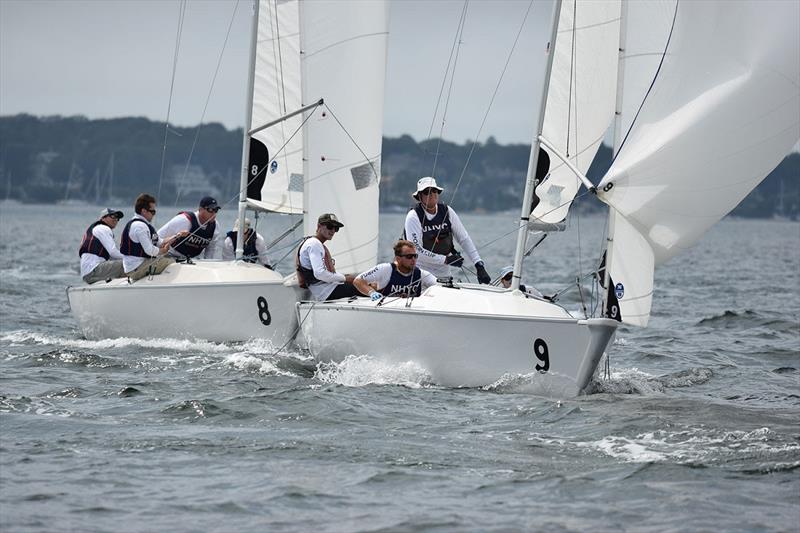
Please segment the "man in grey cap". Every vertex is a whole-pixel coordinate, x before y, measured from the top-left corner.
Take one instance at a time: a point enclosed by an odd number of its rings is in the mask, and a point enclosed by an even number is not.
[[[360,295],[359,291],[352,285],[354,277],[352,274],[342,274],[335,271],[334,262],[329,251],[324,243],[332,238],[344,226],[333,213],[325,213],[318,218],[317,230],[314,236],[306,237],[298,249],[296,256],[296,268],[299,285],[310,290],[315,301],[323,301]]]
[[[445,204],[439,202],[439,195],[443,190],[433,177],[423,177],[417,181],[417,191],[411,195],[418,203],[406,216],[404,234],[406,239],[414,243],[419,255],[418,266],[438,277],[446,277],[450,275],[450,267],[463,267],[464,259],[454,246],[454,241],[458,243],[475,267],[479,283],[487,284],[492,281],[485,268],[477,249],[455,211]]]
[[[89,226],[85,233],[79,249],[80,263],[80,272],[83,279],[86,283],[90,284],[98,281],[124,277],[124,271],[122,261],[123,257],[116,245],[113,234],[113,230],[124,215],[121,211],[107,208],[101,211],[100,218]]]
[[[175,236],[179,236],[175,244],[170,247],[169,255],[176,258],[185,257],[191,258],[199,256],[202,252],[204,258],[210,259],[214,257],[216,249],[216,244],[220,234],[219,226],[216,222],[216,215],[221,208],[213,197],[207,196],[200,200],[198,211],[193,212],[185,211],[180,212],[158,230],[158,237],[165,240]]]

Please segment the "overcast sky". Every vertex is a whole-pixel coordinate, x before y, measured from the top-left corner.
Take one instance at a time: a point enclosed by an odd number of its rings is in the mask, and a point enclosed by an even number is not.
[[[90,118],[130,116],[145,116],[153,120],[166,120],[180,5],[180,0],[0,0],[0,114],[84,115]],[[233,17],[233,27],[203,122],[220,122],[230,128],[243,125],[251,9],[251,0],[225,0],[190,0],[183,25],[170,121],[182,127],[199,123],[229,23]],[[427,137],[463,4],[461,0],[391,1],[384,133],[389,137],[407,133],[419,141]],[[529,4],[528,0],[494,1],[471,0],[443,137],[458,142],[477,137],[482,119]],[[530,143],[532,107],[527,97],[531,83],[524,53],[531,46],[529,35],[523,32],[480,139],[493,135],[502,143]],[[441,124],[438,120],[433,135],[437,136]]]

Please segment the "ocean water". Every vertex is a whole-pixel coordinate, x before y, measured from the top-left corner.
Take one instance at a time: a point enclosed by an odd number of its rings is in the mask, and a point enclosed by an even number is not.
[[[800,517],[800,223],[724,219],[698,245],[657,270],[653,317],[648,329],[621,328],[609,353],[609,376],[594,380],[587,395],[561,399],[545,376],[507,376],[491,386],[475,389],[438,388],[413,362],[388,367],[361,353],[339,364],[316,366],[305,354],[290,350],[278,353],[266,342],[222,344],[172,339],[83,340],[70,314],[64,288],[79,283],[77,245],[99,208],[0,205],[0,530],[5,531],[518,531],[798,531]],[[527,263],[525,281],[549,294],[570,284],[599,254],[603,218],[574,218],[565,234],[547,238]],[[512,260],[514,216],[462,216],[492,274]],[[401,230],[403,215],[382,215],[382,258]],[[289,225],[288,218],[274,216],[259,223],[268,238]],[[574,289],[561,300],[577,310],[581,304]],[[414,332],[399,331],[388,340],[396,343]],[[229,227],[233,213],[223,211],[222,224]],[[167,220],[164,207],[156,222]]]

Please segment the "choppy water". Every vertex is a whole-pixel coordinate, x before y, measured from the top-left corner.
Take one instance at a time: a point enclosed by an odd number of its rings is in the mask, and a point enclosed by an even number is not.
[[[0,528],[4,531],[324,531],[467,530],[796,531],[800,522],[800,225],[791,222],[726,220],[714,227],[700,244],[658,271],[653,319],[648,329],[621,328],[611,355],[611,379],[594,381],[591,394],[572,399],[553,399],[542,376],[511,376],[485,389],[445,389],[430,384],[423,370],[411,364],[384,366],[365,355],[318,368],[298,352],[273,355],[274,347],[260,341],[230,345],[162,339],[83,340],[69,313],[64,287],[78,282],[76,249],[82,232],[98,208],[2,205],[0,215]],[[557,290],[576,276],[571,261],[579,256],[586,266],[597,254],[602,219],[574,220],[566,238],[550,237],[528,264],[527,279],[545,292]],[[463,216],[492,273],[511,260],[513,236],[482,247],[511,228],[513,216]],[[402,215],[382,216],[382,250],[400,232]],[[266,234],[277,234],[287,221],[269,217]],[[568,305],[578,307],[575,295],[564,297]]]

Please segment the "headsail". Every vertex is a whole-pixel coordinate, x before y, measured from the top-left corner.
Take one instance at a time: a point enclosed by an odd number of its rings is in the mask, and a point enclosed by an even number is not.
[[[252,119],[250,129],[254,129],[299,109],[301,102],[299,4],[297,0],[281,1],[260,0],[253,92]],[[254,134],[251,139],[248,180],[251,184],[248,188],[248,202],[252,207],[280,213],[303,213],[303,169],[302,152],[303,138],[301,130],[302,117],[298,115]]]
[[[546,107],[542,137],[583,173],[587,171],[613,118],[616,93],[620,12],[620,0],[589,1],[581,0],[565,0],[561,6],[557,38]],[[550,155],[550,177],[535,190],[539,200],[532,214],[532,228],[537,223],[545,223],[544,229],[549,229],[549,225],[564,220],[581,182],[552,150],[544,148]]]
[[[667,48],[656,77],[609,172],[598,186],[600,197],[616,211],[607,257],[610,276],[617,286],[622,319],[630,324],[647,325],[654,279],[652,269],[695,243],[705,231],[733,208],[779,163],[800,137],[800,3],[779,1],[707,1],[701,2],[678,2]]]
[[[338,271],[345,273],[361,272],[373,266],[377,258],[378,230],[378,188],[382,139],[384,85],[388,30],[388,4],[381,0],[372,0],[367,2],[305,2],[301,4],[301,32],[303,87],[304,104],[324,98],[324,106],[316,110],[304,127],[304,151],[306,159],[304,187],[306,209],[304,227],[305,234],[315,233],[318,215],[328,212],[336,213],[345,226],[329,244]]]

